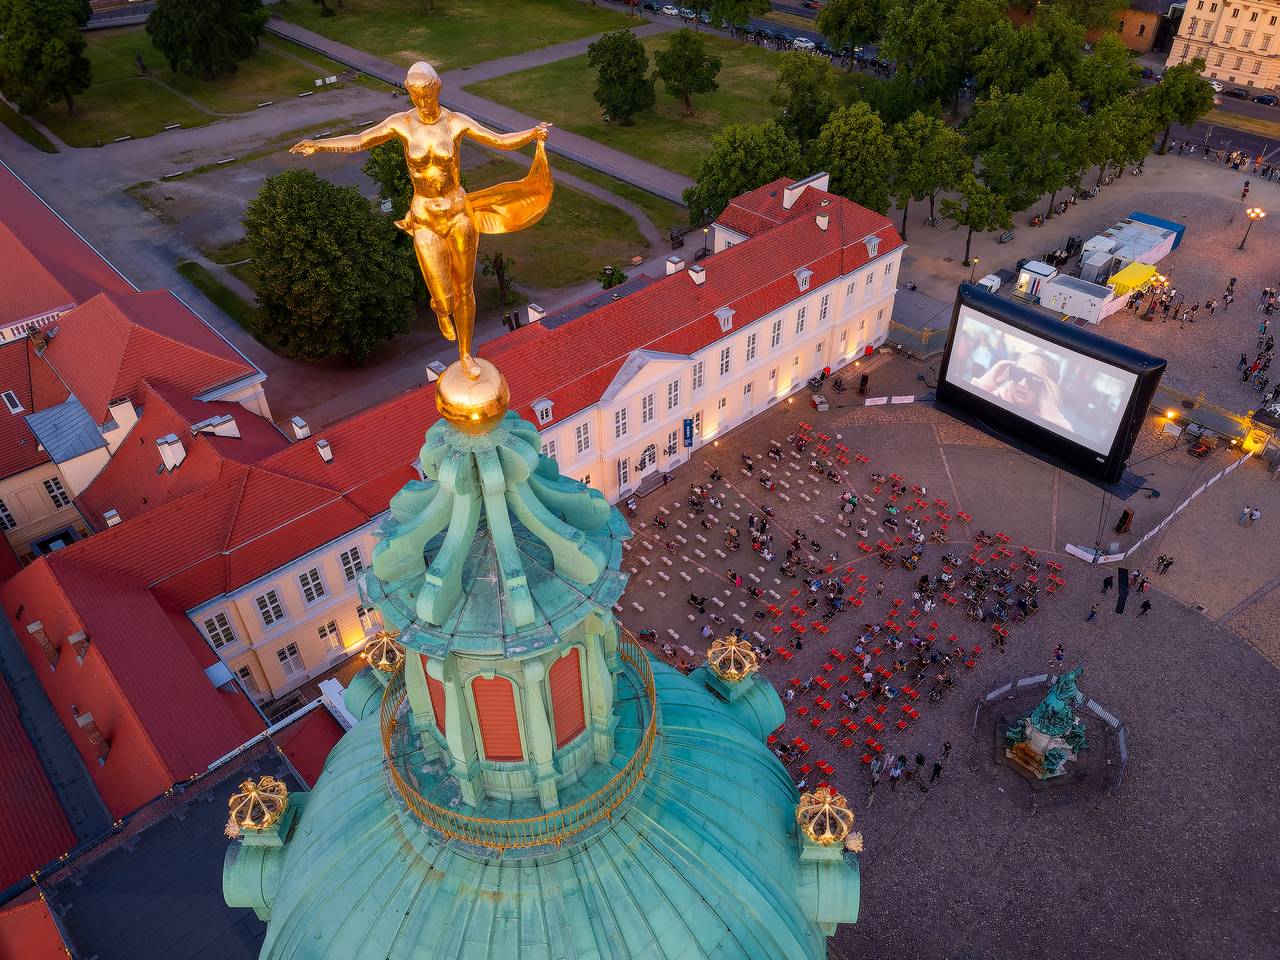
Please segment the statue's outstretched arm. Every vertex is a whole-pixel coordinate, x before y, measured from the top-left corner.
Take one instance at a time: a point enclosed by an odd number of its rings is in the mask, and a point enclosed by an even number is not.
[[[507,150],[517,149],[537,140],[546,141],[551,124],[544,122],[530,129],[506,134],[500,134],[461,114],[453,114],[461,123],[461,134],[487,146]]]
[[[363,151],[396,138],[398,134],[395,123],[398,117],[392,116],[365,130],[355,134],[316,140],[304,139],[290,149],[291,153],[309,156],[317,152],[352,153]]]

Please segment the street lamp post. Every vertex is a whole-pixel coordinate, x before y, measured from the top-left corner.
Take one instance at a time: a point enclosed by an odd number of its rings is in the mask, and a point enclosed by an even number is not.
[[[709,228],[705,226],[702,230],[704,237],[704,244],[702,249],[700,258],[705,258],[709,253],[708,241],[709,237]]]
[[[970,283],[973,283],[976,270],[976,265],[980,262],[980,258],[975,257],[971,259],[971,268]]]
[[[1263,218],[1267,215],[1261,207],[1251,207],[1246,210],[1246,214],[1249,220],[1245,233],[1238,246],[1238,250],[1245,250],[1245,245],[1252,226],[1255,221]]]

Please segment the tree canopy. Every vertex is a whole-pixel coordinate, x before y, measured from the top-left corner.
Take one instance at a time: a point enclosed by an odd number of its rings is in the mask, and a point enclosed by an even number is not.
[[[1116,34],[1106,34],[1098,39],[1091,54],[1080,59],[1075,65],[1072,76],[1076,87],[1093,112],[1129,95],[1137,88],[1139,69],[1132,54]]]
[[[1084,42],[1085,29],[1052,7],[1044,7],[1033,23],[1017,28],[1006,19],[992,27],[985,50],[975,55],[973,63],[979,92],[998,87],[1005,94],[1022,92],[1037,80],[1059,70],[1070,73],[1079,61]]]
[[[75,109],[74,96],[88,89],[91,79],[91,65],[85,53],[86,45],[81,30],[91,14],[88,0],[0,0],[0,93],[15,103],[24,112],[36,111],[57,100],[64,100],[70,113]]]
[[[1130,0],[1049,0],[1037,9],[1041,10],[1051,7],[1062,12],[1075,21],[1088,29],[1112,27],[1118,13],[1130,7]]]
[[[770,0],[711,0],[709,10],[714,22],[725,21],[734,26],[744,27],[752,16],[762,16],[770,11],[771,7]]]
[[[889,0],[879,50],[879,56],[897,63],[897,79],[915,91],[918,102],[926,104],[950,99],[959,80],[955,67],[959,54],[955,34],[951,31],[949,11],[944,0]]]
[[[1206,65],[1203,59],[1196,58],[1168,69],[1160,83],[1146,90],[1142,102],[1148,114],[1158,127],[1165,128],[1159,153],[1166,153],[1172,124],[1176,122],[1184,126],[1194,123],[1212,109],[1214,97],[1212,88],[1202,75]]]
[[[258,300],[264,318],[263,325],[295,357],[311,360],[342,358],[355,362],[365,359],[379,341],[407,332],[413,317],[412,297],[414,282],[412,261],[397,245],[397,230],[389,219],[378,215],[356,189],[335,185],[306,170],[292,170],[270,177],[247,207],[243,222],[258,274]]]
[[[974,231],[981,233],[997,229],[1008,229],[1011,225],[1010,215],[1004,198],[981,182],[971,171],[964,175],[958,187],[958,198],[947,197],[942,199],[940,207],[942,216],[954,223],[953,230],[962,227],[967,228],[965,253],[963,263],[968,266],[971,261],[971,242]]]
[[[163,55],[174,72],[209,80],[236,71],[238,63],[254,53],[269,16],[260,0],[158,0],[157,6],[147,19],[146,29],[154,46]]]
[[[831,191],[878,212],[887,211],[889,204],[890,184],[894,163],[894,147],[880,117],[866,103],[859,101],[835,111],[823,127],[811,150],[812,166],[830,173]]]
[[[719,88],[716,79],[722,65],[721,59],[710,54],[702,37],[685,28],[675,32],[667,46],[656,53],[657,76],[661,79],[668,94],[681,102],[684,116],[693,116],[692,96],[713,92]]]
[[[972,170],[972,161],[966,152],[964,137],[938,117],[929,116],[917,111],[904,121],[895,125],[892,132],[897,169],[893,184],[893,193],[896,204],[902,211],[901,236],[907,238],[907,215],[910,201],[929,199],[931,220],[934,215],[934,202],[941,191],[956,189],[964,175]]]
[[[804,146],[816,137],[830,114],[841,105],[836,93],[837,76],[829,58],[812,53],[792,51],[783,54],[779,66],[776,90],[771,101],[779,110],[779,123]]]
[[[689,211],[689,222],[693,225],[700,225],[717,217],[733,198],[783,176],[797,176],[801,167],[801,152],[798,144],[773,119],[761,124],[728,125],[713,139],[710,147],[699,163],[695,175],[695,185],[684,192],[683,199]]]
[[[404,217],[409,208],[413,193],[413,187],[404,155],[404,148],[397,139],[372,147],[362,167],[362,171],[379,186],[379,200],[392,202],[392,211],[397,219]]]
[[[884,0],[827,0],[820,10],[816,19],[816,27],[837,49],[846,44],[852,47],[864,44],[878,37],[884,14]]]
[[[625,126],[631,125],[634,115],[653,106],[655,102],[655,81],[649,74],[649,58],[642,44],[630,30],[625,29],[603,35],[588,47],[588,64],[597,71],[597,82],[593,96],[609,118]]]

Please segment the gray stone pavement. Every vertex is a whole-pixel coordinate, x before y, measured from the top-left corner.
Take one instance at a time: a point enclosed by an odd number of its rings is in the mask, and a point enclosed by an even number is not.
[[[446,73],[442,77],[444,85],[440,101],[447,107],[465,113],[500,131],[528,129],[538,123],[537,119],[462,90],[462,85],[550,63],[584,53],[594,38],[586,38]],[[692,185],[692,179],[568,131],[555,129],[546,143],[550,151],[647,190],[664,198],[680,204],[683,190]],[[398,84],[404,79],[403,67],[327,38],[286,21],[272,20],[267,27],[271,32],[389,83]],[[679,24],[651,23],[633,31],[641,37],[673,30]]]
[[[729,569],[783,597],[768,600],[789,609],[791,589],[804,587],[747,551],[724,551],[720,529],[732,521],[746,534],[747,514],[770,502],[779,554],[797,526],[821,543],[820,555],[839,551],[838,574],[851,564],[850,591],[866,576],[862,608],[834,615],[824,636],[809,627],[791,660],[766,663],[764,674],[781,688],[813,675],[831,678],[833,711],[821,714],[810,692],[789,705],[784,739],[801,736],[813,745],[807,761],[827,760],[835,769],[828,780],[850,796],[864,834],[862,915],[857,926],[842,927],[834,942],[850,956],[1013,957],[1270,956],[1277,947],[1275,858],[1280,811],[1272,770],[1280,753],[1271,707],[1280,691],[1280,673],[1251,646],[1166,588],[1181,568],[1198,577],[1198,593],[1238,597],[1250,586],[1234,583],[1244,565],[1275,570],[1271,545],[1262,538],[1206,538],[1182,554],[1168,577],[1151,576],[1152,613],[1140,619],[1137,593],[1121,614],[1099,590],[1103,571],[1062,554],[1064,542],[1091,542],[1122,505],[1106,503],[1096,487],[1016,451],[924,404],[837,407],[822,415],[804,406],[802,396],[701,448],[670,484],[643,498],[623,568],[634,571],[619,614],[631,629],[649,628],[702,656],[701,626],[760,628],[773,645],[793,638],[788,609],[779,635],[753,616],[757,601],[727,578]],[[943,547],[929,546],[919,570],[888,569],[856,548],[854,530],[837,531],[837,492],[850,487],[865,495],[861,508],[882,511],[884,500],[869,480],[874,470],[926,485],[931,514],[939,497],[952,517],[948,550],[967,555],[970,534],[1003,530],[1017,561],[1024,545],[1062,566],[1062,585],[1027,622],[1010,627],[1004,652],[992,648],[990,630],[944,604],[920,618],[921,635],[936,619],[940,647],[953,631],[964,649],[984,648],[941,701],[915,700],[920,718],[897,730],[901,699],[888,704],[877,738],[888,754],[925,755],[926,776],[946,740],[954,745],[940,781],[927,792],[911,787],[872,792],[862,757],[867,712],[841,713],[839,676],[854,672],[828,654],[833,647],[847,655],[862,622],[881,622],[897,597],[910,608],[912,584],[920,573],[938,574]],[[1122,790],[1062,805],[1042,794],[1035,805],[1024,781],[992,763],[992,730],[974,728],[975,706],[985,692],[1016,678],[1046,672],[1055,643],[1066,646],[1066,666],[1085,665],[1082,688],[1125,722],[1131,754]],[[1163,495],[1158,501],[1134,500],[1139,536],[1175,505],[1171,498],[1226,462],[1205,465],[1165,446],[1152,426],[1138,448]],[[781,468],[763,456],[770,437],[782,442],[801,420],[870,459],[864,466],[852,457],[839,484],[809,477],[804,460],[786,454]],[[712,464],[722,470],[725,505],[705,531],[683,503],[690,482],[705,482]],[[872,393],[911,393],[923,366],[896,360],[872,371]],[[809,724],[814,715],[854,719],[862,728],[849,748]],[[1271,481],[1247,464],[1218,485],[1229,502],[1235,477],[1252,488]],[[1208,499],[1195,501],[1170,529],[1203,514],[1211,525],[1219,506]],[[706,609],[726,622],[714,624],[685,602],[690,591],[713,598]],[[772,469],[778,493],[767,494],[756,478]],[[743,450],[757,455],[753,477],[740,471]],[[865,516],[871,538],[882,538],[879,513]],[[1274,483],[1263,516],[1280,503]],[[1101,614],[1086,624],[1089,606],[1097,601]],[[894,656],[886,649],[874,662],[886,666]],[[665,507],[666,530],[652,523]]]

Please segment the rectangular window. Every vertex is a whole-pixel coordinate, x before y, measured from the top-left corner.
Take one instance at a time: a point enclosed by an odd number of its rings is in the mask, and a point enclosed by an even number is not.
[[[1203,10],[1204,6],[1204,0],[1197,0],[1197,10]]]
[[[55,509],[59,509],[67,506],[71,503],[71,499],[59,478],[55,476],[44,480],[43,483],[49,497]]]
[[[694,413],[693,418],[694,435],[697,437],[702,437],[702,412],[699,410]]]
[[[1242,68],[1243,63],[1243,59],[1241,56],[1237,56],[1235,60],[1234,69],[1238,70]]]
[[[827,294],[820,299],[819,324],[824,323],[827,319],[829,311],[829,302],[830,296]]]
[[[1250,14],[1250,22],[1257,22],[1259,14],[1255,11]]]
[[[671,457],[675,456],[678,450],[678,432],[673,430],[669,433],[666,451],[667,456]]]
[[[207,637],[214,647],[217,648],[237,642],[237,638],[229,622],[227,615],[224,611],[204,620],[204,630]]]
[[[583,475],[582,481],[583,485],[589,487],[591,486],[592,478],[590,474]]]
[[[776,381],[777,377],[777,367],[770,369],[768,376],[768,378],[771,382]]]
[[[298,649],[296,643],[290,643],[277,650],[277,657],[282,666],[286,678],[302,671],[304,667],[303,662]]]
[[[548,440],[543,441],[541,445],[541,453],[551,459],[556,459],[556,442],[553,438]]]
[[[276,590],[270,590],[255,601],[262,619],[265,626],[269,626],[285,618],[285,614]]]
[[[884,275],[886,278],[891,276],[893,268],[893,263],[892,262],[885,264]]]
[[[364,567],[358,544],[339,554],[340,562],[347,582],[354,582],[363,571]]]
[[[718,410],[722,410],[726,408],[727,402],[727,398],[721,397],[718,401]]]
[[[260,689],[254,676],[251,670],[248,666],[243,666],[236,672],[246,693],[252,695],[256,695],[260,693]]]
[[[380,627],[380,624],[377,612],[374,608],[358,605],[356,609],[357,616],[362,629],[367,634],[372,632]]]
[[[1201,33],[1202,37],[1205,38],[1209,38],[1212,30],[1212,21],[1207,21],[1203,24]]]
[[[702,388],[704,380],[704,365],[703,361],[697,361],[693,364],[692,371],[692,383],[691,387],[693,392],[696,392]]]
[[[725,347],[720,351],[719,370],[721,376],[729,375],[731,363],[731,347]]]
[[[13,516],[6,504],[0,499],[0,529],[7,531],[14,529],[17,525]]]
[[[776,348],[780,345],[782,334],[782,319],[774,319],[771,330],[771,340],[770,345],[771,349]]]
[[[1243,35],[1242,40],[1242,44],[1247,47],[1251,46],[1253,38],[1253,31],[1249,30],[1246,30]]]
[[[1235,8],[1231,10],[1231,15],[1233,19],[1238,18],[1239,14],[1239,8]]]
[[[1222,66],[1226,55],[1222,52],[1217,52],[1215,60],[1215,66]]]
[[[840,331],[839,342],[843,343],[847,341],[848,331],[847,329]]]
[[[670,382],[667,389],[667,409],[671,410],[680,405],[680,382],[678,379]]]
[[[321,625],[318,629],[318,634],[321,641],[323,650],[327,653],[335,652],[342,648],[342,643],[340,634],[337,627],[336,622],[331,620],[326,624]]]
[[[883,320],[884,309],[882,308],[877,311],[877,325]]]
[[[852,297],[854,293],[855,283],[854,281],[850,281],[847,287],[846,292],[846,297]]]
[[[757,344],[758,334],[753,331],[748,337],[746,343],[746,362],[749,364],[755,359],[757,351]]]
[[[1188,31],[1190,35],[1194,35],[1199,22],[1198,18],[1192,16],[1189,23],[1189,29]]]
[[[589,450],[591,446],[589,421],[585,421],[575,427],[576,452],[580,455]]]
[[[24,409],[14,392],[10,390],[6,390],[1,395],[5,404],[11,414],[17,414],[23,412]]]
[[[745,397],[749,397],[752,393],[752,389],[753,385],[752,382],[747,382],[744,386],[743,393]]]
[[[1225,31],[1223,38],[1223,42],[1229,44],[1232,42],[1234,31],[1234,27],[1228,27]]]
[[[298,576],[299,583],[306,603],[311,604],[324,597],[326,592],[317,568],[313,568]]]
[[[1262,37],[1260,48],[1261,51],[1268,51],[1272,40],[1272,35],[1268,34]]]
[[[641,414],[642,424],[649,424],[654,418],[655,398],[653,394],[649,394],[642,398],[641,403]]]
[[[1260,72],[1261,62],[1260,61],[1253,63],[1252,73],[1257,76]]]
[[[865,285],[868,289],[872,286],[874,278],[874,272],[869,270],[865,277]]]
[[[798,309],[795,330],[796,335],[798,336],[802,334],[805,328],[807,308],[803,306]]]
[[[615,439],[620,439],[626,436],[628,432],[627,410],[625,407],[615,411]]]
[[[617,461],[618,480],[620,489],[628,486],[630,477],[629,470],[629,458],[622,458]]]

